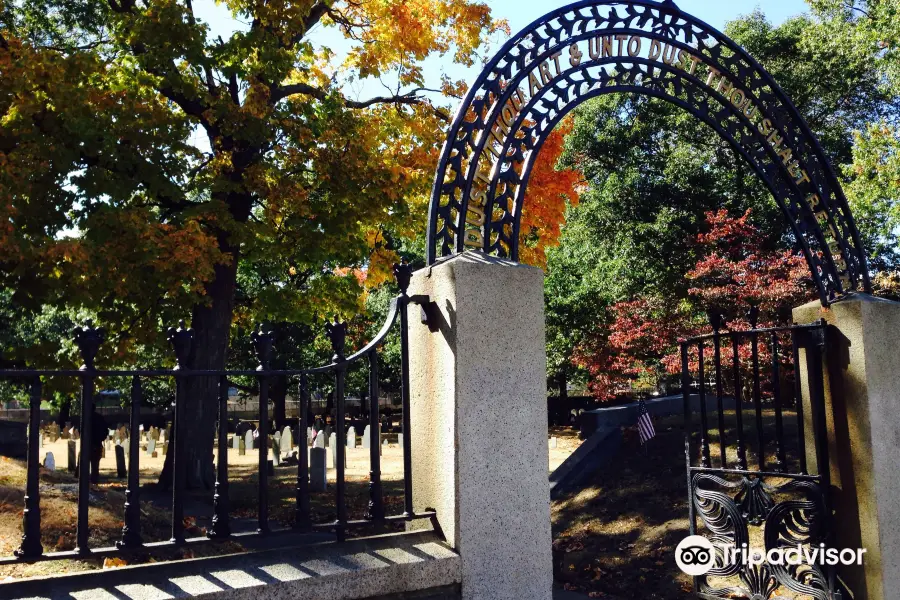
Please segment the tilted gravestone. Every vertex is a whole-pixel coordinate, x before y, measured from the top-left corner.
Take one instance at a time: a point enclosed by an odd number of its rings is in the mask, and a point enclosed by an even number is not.
[[[280,466],[281,460],[281,454],[280,439],[277,435],[272,437],[272,453],[274,466]]]
[[[76,450],[76,444],[74,440],[69,440],[67,444],[67,468],[69,472],[74,473],[76,472],[77,459]]]
[[[115,453],[117,474],[117,478],[125,478],[127,475],[125,452],[123,445],[116,445],[115,448]]]
[[[310,450],[310,467],[309,471],[310,475],[310,490],[314,492],[322,492],[326,491],[327,483],[326,458],[326,450],[322,447],[315,447]]]

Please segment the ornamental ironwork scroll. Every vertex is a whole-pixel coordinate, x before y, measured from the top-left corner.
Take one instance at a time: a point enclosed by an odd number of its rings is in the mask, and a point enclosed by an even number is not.
[[[431,196],[427,256],[429,265],[441,257],[473,248],[518,261],[519,230],[527,183],[543,142],[559,121],[578,104],[609,92],[641,94],[674,103],[708,125],[742,156],[771,191],[793,229],[797,244],[806,258],[824,305],[854,290],[870,291],[864,250],[840,184],[818,140],[772,77],[735,42],[700,20],[680,11],[672,1],[582,1],[556,10],[535,21],[507,43],[488,64],[466,96],[453,121],[441,155]]]
[[[765,550],[806,548],[810,554],[823,551],[817,547],[827,541],[825,522],[826,511],[823,491],[813,476],[801,481],[786,474],[779,485],[767,485],[759,474],[738,476],[695,473],[691,480],[691,500],[697,514],[708,533],[707,537],[717,548],[715,565],[707,575],[699,578],[700,589],[696,590],[703,598],[749,598],[763,600],[784,600],[780,593],[801,594],[806,598],[826,600],[830,597],[828,578],[816,561],[810,562],[801,553],[796,564],[784,565],[765,562],[746,564],[725,559],[721,545],[737,548],[747,545],[751,537],[748,526],[754,525],[762,529]]]

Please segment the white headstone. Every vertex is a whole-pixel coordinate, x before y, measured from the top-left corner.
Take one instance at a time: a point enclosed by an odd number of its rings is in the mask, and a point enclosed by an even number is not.
[[[286,425],[281,436],[281,447],[283,451],[290,453],[293,447],[293,442],[291,428]]]
[[[313,429],[309,426],[307,429],[307,445],[311,445],[313,443],[315,436]]]
[[[240,444],[240,436],[236,434],[235,434],[232,439],[232,449],[237,450],[239,450]]]
[[[46,456],[45,455],[44,466],[45,468],[51,471],[55,471],[56,468],[54,456],[52,452],[48,452]]]
[[[248,451],[254,448],[253,442],[254,438],[253,431],[248,429],[245,435],[245,444]]]
[[[550,448],[554,449],[558,447],[558,438],[556,437],[551,437],[550,442]]]
[[[401,433],[399,434],[398,435],[398,444],[402,449],[403,445],[403,434]]]
[[[370,449],[370,426],[367,425],[365,428],[363,433],[361,447],[366,449]]]
[[[151,455],[155,452],[156,448],[156,442],[157,441],[152,438],[151,437],[148,441],[147,448],[147,455]]]
[[[336,433],[332,433],[329,439],[329,444],[331,463],[331,468],[336,468],[337,464],[337,452]]]
[[[280,432],[276,430],[274,433],[273,438],[274,440],[278,440],[280,442],[281,437],[281,433]]]
[[[43,448],[43,432],[39,430],[38,432],[39,448]]]
[[[356,445],[356,433],[355,429],[352,425],[348,430],[347,435],[346,445],[348,449],[355,449]]]
[[[320,430],[317,434],[313,442],[313,447],[318,448],[325,449],[325,435],[324,430]]]

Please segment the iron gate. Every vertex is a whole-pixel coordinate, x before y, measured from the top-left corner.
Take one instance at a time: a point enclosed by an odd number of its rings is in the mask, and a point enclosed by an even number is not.
[[[755,313],[750,319],[752,330],[727,332],[720,314],[710,314],[714,333],[682,341],[681,352],[690,533],[705,537],[714,545],[715,560],[709,573],[694,578],[694,590],[700,598],[746,598],[752,600],[778,600],[785,594],[824,600],[839,600],[844,596],[834,568],[799,552],[800,564],[749,564],[728,547],[748,552],[804,548],[822,551],[833,546],[832,514],[829,499],[830,479],[823,374],[827,329],[825,322],[768,329],[755,329]]]

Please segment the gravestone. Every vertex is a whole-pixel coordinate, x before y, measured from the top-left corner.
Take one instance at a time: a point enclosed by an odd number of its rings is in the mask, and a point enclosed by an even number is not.
[[[558,438],[556,437],[551,437],[550,442],[550,448],[555,449],[558,447]]]
[[[276,435],[272,437],[272,451],[274,466],[280,466],[281,460],[281,448],[280,437],[276,431]]]
[[[324,431],[325,438],[325,442],[326,446],[327,447],[330,441],[331,437],[333,431],[330,425],[326,427]]]
[[[239,440],[239,455],[242,456],[246,455],[246,441],[244,437],[237,436],[237,438],[235,438]]]
[[[325,449],[326,446],[324,430],[320,430],[316,435],[313,443],[313,447],[323,449]]]
[[[38,430],[38,435],[39,445],[38,443],[39,449],[43,447],[43,432],[40,430]]]
[[[74,440],[69,440],[67,444],[67,468],[69,472],[74,473],[76,472],[77,459],[76,452],[76,444]]]
[[[310,490],[314,492],[325,492],[327,485],[326,458],[326,450],[322,447],[315,447],[310,450],[310,466],[309,470],[310,476]]]
[[[252,450],[254,446],[254,440],[253,431],[248,429],[244,437],[245,449],[248,450]]]
[[[148,441],[147,448],[147,454],[151,455],[155,453],[156,451],[156,440],[151,437],[150,437]]]
[[[290,426],[285,426],[284,430],[281,437],[281,446],[283,450],[289,453],[293,447],[293,443],[292,434]]]
[[[356,445],[356,429],[352,426],[348,428],[347,436],[346,445],[348,449],[355,449]]]
[[[337,464],[337,451],[338,453],[336,438],[336,434],[332,433],[329,437],[329,453],[331,458],[330,463],[332,469],[336,468]]]
[[[363,433],[361,447],[365,449],[370,449],[370,427],[368,424],[365,428]]]
[[[45,458],[43,463],[45,468],[51,471],[55,471],[56,468],[54,456],[52,452],[48,452]]]
[[[131,442],[128,437],[127,437],[122,440],[121,445],[126,455],[128,454],[129,447]]]
[[[115,448],[115,453],[117,474],[117,478],[125,478],[127,474],[125,455],[125,451],[123,446],[117,445]]]
[[[241,449],[240,448],[240,442],[241,436],[236,434],[232,438],[232,449],[237,450]]]
[[[315,432],[312,427],[308,427],[307,430],[307,446],[311,446],[315,438]]]
[[[402,449],[403,445],[403,434],[401,433],[399,434],[398,435],[398,444]]]
[[[164,456],[167,455],[169,446],[169,441],[167,440],[163,442],[163,454]]]

